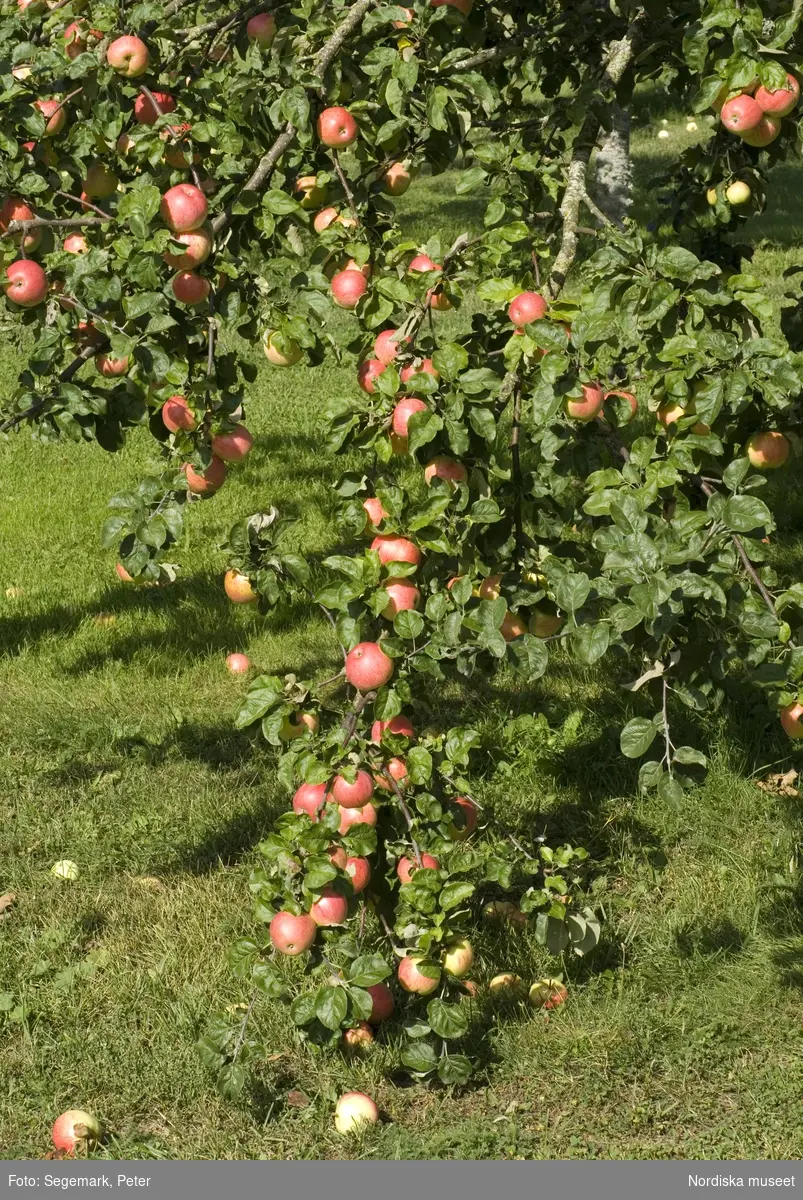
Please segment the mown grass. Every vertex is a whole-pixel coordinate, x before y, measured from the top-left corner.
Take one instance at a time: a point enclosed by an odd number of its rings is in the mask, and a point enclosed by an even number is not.
[[[253,1027],[271,1050],[239,1104],[220,1100],[193,1047],[211,1011],[244,1000],[222,961],[226,944],[251,928],[246,883],[256,843],[286,802],[274,779],[271,752],[231,728],[242,686],[223,669],[227,652],[243,649],[261,670],[317,674],[337,659],[329,628],[315,611],[279,612],[267,621],[227,604],[219,582],[225,559],[217,547],[235,516],[273,503],[302,517],[298,544],[319,551],[331,543],[331,485],[339,468],[318,451],[326,397],[354,386],[351,369],[272,372],[263,365],[248,411],[257,449],[214,501],[193,509],[179,583],[161,592],[120,586],[97,540],[108,496],[138,478],[151,450],[139,436],[116,458],[90,447],[34,445],[24,434],[0,450],[0,892],[14,890],[17,902],[0,926],[0,992],[12,993],[15,1012],[0,1019],[0,1151],[9,1158],[43,1154],[50,1121],[67,1106],[92,1107],[111,1131],[102,1155],[133,1158],[252,1157],[799,1157],[803,1037],[800,1019],[803,943],[798,872],[800,801],[761,792],[754,780],[800,760],[752,697],[694,733],[712,745],[712,769],[704,785],[673,809],[635,793],[635,768],[618,757],[617,732],[631,704],[609,675],[561,664],[531,692],[503,677],[430,702],[433,721],[460,702],[490,751],[477,777],[477,791],[510,825],[589,847],[605,917],[603,942],[591,962],[567,962],[572,1001],[550,1021],[529,1011],[474,1011],[474,1046],[487,1063],[476,1085],[459,1092],[412,1087],[395,1073],[393,1029],[366,1062],[319,1056],[296,1045],[284,1006],[258,1003]],[[756,264],[769,279],[799,258],[795,212],[800,173],[779,170]],[[406,206],[410,227],[421,240],[437,226],[448,240],[481,216],[475,203],[452,196],[453,176],[418,183]],[[360,1141],[345,1143],[330,1131],[331,1101],[350,1086],[372,1091],[389,1119]],[[480,979],[503,966],[536,977],[549,962],[529,937],[477,936]],[[646,213],[649,179],[664,160],[648,124],[637,138],[640,205]],[[48,869],[62,857],[77,861],[81,877],[72,884],[54,878]],[[795,512],[778,553],[799,560]],[[10,386],[17,364],[9,351],[0,359],[0,386]],[[669,152],[687,139],[675,113]],[[541,711],[550,719],[550,737],[530,718]],[[310,1103],[294,1108],[292,1090],[303,1090]]]

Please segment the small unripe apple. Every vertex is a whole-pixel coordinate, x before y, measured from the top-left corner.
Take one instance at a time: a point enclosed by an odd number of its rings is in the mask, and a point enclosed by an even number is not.
[[[379,534],[373,539],[370,549],[376,551],[382,564],[405,562],[418,566],[421,561],[421,550],[410,540],[394,534]]]
[[[3,289],[8,299],[20,307],[35,307],[45,300],[48,290],[47,276],[39,264],[29,259],[20,259],[13,262],[6,268]]]
[[[389,682],[394,672],[393,660],[386,655],[378,642],[362,642],[353,648],[347,655],[345,669],[347,681],[360,691],[369,691],[383,686]]]
[[[359,1132],[364,1126],[376,1124],[379,1119],[379,1111],[374,1101],[364,1093],[358,1092],[349,1092],[341,1096],[337,1103],[335,1110],[335,1127],[340,1134],[350,1134]]]
[[[715,187],[707,189],[706,195],[707,203],[712,207],[716,206],[717,200],[717,191]]]
[[[332,787],[332,794],[335,800],[343,808],[360,808],[370,801],[373,795],[374,787],[371,775],[366,770],[358,770],[354,783],[350,783],[344,776],[337,776],[334,780]]]
[[[270,924],[270,937],[273,944],[280,953],[290,956],[297,956],[311,947],[317,935],[318,926],[310,914],[295,914],[285,911],[280,911],[273,918]]]
[[[293,190],[301,196],[299,203],[301,207],[306,210],[317,208],[324,203],[326,196],[326,188],[317,184],[317,176],[309,175],[298,178]]]
[[[210,495],[215,493],[224,483],[227,473],[227,468],[225,463],[214,455],[210,464],[203,472],[197,472],[190,463],[185,463],[183,469],[186,477],[188,490],[194,494],[203,495]]]
[[[285,717],[280,727],[278,737],[283,741],[295,740],[309,732],[313,734],[317,733],[320,723],[318,716],[313,713],[297,713]]]
[[[318,118],[317,127],[320,140],[327,147],[338,149],[350,146],[356,139],[358,135],[358,129],[355,119],[347,109],[341,106],[334,106],[323,110]]]
[[[399,715],[388,721],[375,721],[372,726],[371,733],[371,739],[372,743],[380,744],[383,732],[414,739],[415,733],[412,723],[404,715]]]
[[[119,184],[119,177],[104,164],[99,162],[94,162],[89,167],[83,185],[83,194],[90,199],[105,199],[115,194]]]
[[[268,361],[275,365],[283,367],[290,367],[299,362],[303,353],[298,343],[291,339],[284,339],[283,344],[284,348],[280,349],[276,341],[276,331],[269,331],[266,335],[264,341],[264,351]]]
[[[365,1052],[374,1041],[374,1035],[370,1025],[362,1020],[357,1026],[344,1031],[342,1038],[343,1043],[346,1049],[353,1052]]]
[[[298,814],[306,813],[314,823],[317,822],[319,814],[324,804],[330,798],[325,784],[311,784],[305,783],[298,788],[293,796],[292,807],[294,812]]]
[[[246,30],[248,38],[265,48],[270,46],[276,34],[276,24],[274,15],[265,11],[250,18],[247,23]]]
[[[748,458],[752,466],[759,469],[773,469],[781,467],[788,459],[790,451],[790,443],[783,433],[775,431],[764,431],[752,435],[747,443],[747,450]]]
[[[735,181],[727,187],[725,194],[726,200],[733,206],[740,206],[746,203],[750,200],[752,193],[748,184],[742,181]]]
[[[458,939],[446,945],[443,960],[443,966],[447,973],[457,978],[461,978],[469,973],[474,961],[474,953],[470,942],[466,939]]]
[[[394,997],[387,983],[380,982],[365,989],[371,997],[373,1006],[368,1020],[371,1025],[376,1025],[384,1022],[392,1015],[395,1009]]]
[[[100,1123],[94,1115],[84,1110],[68,1110],[59,1116],[52,1127],[52,1141],[55,1148],[70,1157],[75,1157],[77,1153],[84,1153],[99,1141],[102,1131]]]
[[[397,970],[398,981],[404,990],[413,994],[424,996],[432,994],[439,986],[441,975],[441,970],[433,965],[430,968],[434,977],[424,973],[420,968],[422,956],[409,954],[400,960]]]
[[[259,596],[252,586],[251,582],[247,576],[234,569],[230,569],[224,576],[224,589],[228,598],[234,603],[252,603],[258,600]]]
[[[547,978],[534,983],[529,991],[529,1003],[537,1008],[552,1009],[562,1005],[568,997],[568,991],[564,984],[558,980]]]
[[[107,51],[107,61],[110,67],[117,73],[129,78],[138,77],[147,71],[149,63],[149,53],[147,45],[139,38],[132,36],[124,36],[117,39],[110,44]]]
[[[344,269],[333,276],[331,283],[331,291],[333,299],[339,307],[350,310],[355,308],[367,290],[368,286],[367,280],[361,270],[354,270]]]
[[[421,868],[419,868],[417,863],[414,858],[404,857],[399,860],[396,867],[396,873],[402,885],[408,884],[419,869],[430,869],[437,870],[440,866],[439,860],[434,856],[427,853],[421,853]]]
[[[239,653],[232,653],[227,656],[226,661],[226,666],[230,673],[237,675],[246,675],[250,668],[250,661],[246,655]]]

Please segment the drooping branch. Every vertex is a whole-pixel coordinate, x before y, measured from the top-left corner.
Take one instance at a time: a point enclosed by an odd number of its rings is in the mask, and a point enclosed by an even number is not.
[[[200,179],[193,162],[193,150],[188,138],[182,133],[177,135],[170,129],[171,140],[177,142],[178,146],[186,151],[186,155],[193,181],[196,187],[200,187]],[[159,117],[163,117],[165,113],[159,102],[149,88],[144,85],[140,85],[140,90],[145,96],[152,107]]]
[[[563,223],[561,244],[553,265],[547,287],[551,300],[557,298],[565,283],[577,254],[580,229],[580,211],[583,204],[596,216],[601,217],[602,213],[588,196],[587,177],[591,155],[599,135],[599,122],[592,110],[586,118],[574,142],[574,150],[568,167],[566,185],[559,209]],[[615,89],[632,62],[636,44],[645,15],[643,10],[639,10],[629,27],[625,37],[609,46],[604,62],[601,85],[607,92]]]
[[[69,382],[88,359],[98,353],[108,345],[108,339],[100,343],[87,345],[59,375],[59,382]],[[20,412],[0,423],[0,434],[7,433],[27,420],[31,420],[40,414],[53,397],[47,396],[36,402],[27,409]]]

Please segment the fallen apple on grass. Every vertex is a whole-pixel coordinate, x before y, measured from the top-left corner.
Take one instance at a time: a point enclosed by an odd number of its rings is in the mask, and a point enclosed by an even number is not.
[[[364,1093],[358,1092],[350,1092],[340,1096],[335,1109],[335,1126],[338,1132],[345,1135],[358,1132],[366,1126],[376,1124],[379,1119],[379,1111],[374,1101]]]

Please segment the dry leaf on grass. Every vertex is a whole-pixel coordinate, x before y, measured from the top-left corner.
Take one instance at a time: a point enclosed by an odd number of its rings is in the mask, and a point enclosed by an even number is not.
[[[791,769],[784,774],[769,774],[757,784],[760,789],[773,794],[791,797],[797,797],[799,793],[795,783],[798,777],[798,771]]]
[[[302,1091],[298,1090],[293,1090],[288,1093],[287,1100],[288,1106],[295,1108],[302,1108],[307,1107],[310,1103],[309,1097]]]
[[[11,915],[10,911],[16,899],[16,895],[12,892],[0,895],[0,922],[9,919]]]

